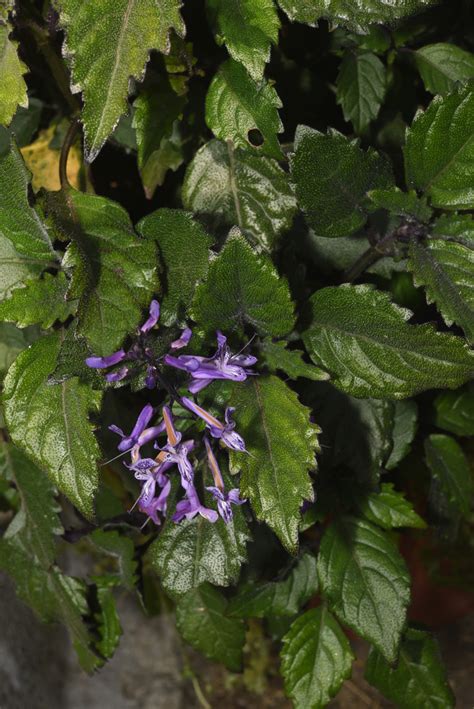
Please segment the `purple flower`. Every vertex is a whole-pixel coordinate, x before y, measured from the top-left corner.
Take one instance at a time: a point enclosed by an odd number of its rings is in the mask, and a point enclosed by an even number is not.
[[[164,406],[163,411],[164,426],[167,432],[167,443],[160,451],[157,457],[157,461],[162,464],[162,469],[167,469],[174,464],[176,464],[180,473],[183,485],[192,483],[194,476],[194,471],[191,463],[188,458],[189,454],[194,447],[194,441],[192,440],[181,442],[182,434],[175,430],[171,413],[168,407]]]
[[[119,435],[122,439],[117,448],[122,452],[132,449],[132,459],[138,460],[139,456],[139,450],[141,446],[157,438],[165,429],[164,422],[158,426],[146,428],[153,415],[153,407],[148,403],[140,413],[133,429],[128,437],[118,426],[110,425],[108,429]]]
[[[149,316],[145,323],[138,329],[142,333],[146,333],[156,325],[159,319],[160,313],[160,306],[158,300],[152,300],[150,305],[149,312]]]
[[[217,521],[218,517],[217,512],[202,505],[200,501],[196,489],[192,483],[185,486],[185,498],[177,504],[175,513],[171,519],[175,522],[180,522],[183,518],[192,519],[198,514],[213,523]]]
[[[248,355],[233,355],[227,345],[227,339],[221,332],[217,331],[218,348],[214,356],[209,358],[191,355],[181,355],[177,357],[166,355],[164,359],[165,363],[169,365],[187,372],[193,377],[189,389],[192,393],[196,393],[208,385],[212,380],[221,379],[236,381],[244,381],[247,376],[255,373],[247,369],[257,362],[256,357]]]
[[[139,498],[138,505],[140,511],[145,514],[158,526],[162,523],[156,513],[160,512],[164,515],[166,515],[168,497],[171,489],[171,483],[166,476],[162,476],[165,478],[165,482],[159,496],[153,497],[150,501],[146,501],[142,496]]]
[[[218,513],[227,525],[232,520],[233,514],[231,504],[240,505],[244,504],[246,500],[240,498],[239,493],[239,489],[235,488],[226,493],[223,478],[216,459],[207,437],[204,440],[207,452],[209,466],[213,475],[215,486],[205,487],[213,496],[217,503]]]
[[[125,350],[121,349],[120,350],[108,356],[104,357],[95,357],[95,356],[86,358],[85,362],[90,368],[101,369],[107,368],[116,364],[123,360],[126,356]]]
[[[187,397],[183,397],[180,402],[187,408],[206,422],[208,430],[213,437],[221,440],[228,448],[242,452],[246,452],[245,443],[242,437],[234,430],[235,424],[232,419],[232,414],[235,409],[231,407],[227,407],[225,413],[225,424],[223,424],[208,412]]]
[[[178,339],[174,341],[170,344],[171,349],[180,349],[186,346],[189,342],[191,338],[192,334],[192,330],[189,328],[185,328]]]

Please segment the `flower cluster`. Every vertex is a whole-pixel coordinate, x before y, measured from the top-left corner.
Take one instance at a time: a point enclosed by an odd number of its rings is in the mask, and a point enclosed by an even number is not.
[[[161,522],[161,516],[166,516],[171,485],[170,474],[173,469],[177,469],[184,494],[183,499],[177,503],[172,519],[176,522],[194,517],[199,514],[210,522],[215,522],[220,517],[228,524],[232,519],[232,505],[241,505],[246,501],[241,499],[238,487],[227,491],[210,439],[215,439],[223,446],[236,451],[246,453],[245,442],[236,430],[232,416],[234,408],[226,407],[223,423],[189,397],[176,394],[175,399],[182,407],[206,423],[204,439],[207,462],[214,484],[205,487],[217,503],[217,511],[206,507],[201,503],[195,483],[195,472],[194,465],[189,456],[196,449],[194,439],[182,440],[183,434],[176,429],[171,407],[164,404],[161,411],[162,419],[158,424],[149,425],[156,412],[152,405],[148,404],[142,409],[130,434],[126,435],[118,426],[110,425],[110,430],[120,436],[118,448],[121,454],[130,453],[131,461],[124,463],[142,485],[140,494],[134,505],[158,526]],[[85,362],[92,368],[105,369],[123,362],[144,359],[147,367],[146,386],[151,389],[159,382],[165,381],[161,372],[163,364],[189,373],[191,378],[187,388],[194,395],[215,379],[224,379],[241,382],[254,373],[250,368],[257,362],[256,357],[239,354],[233,355],[227,344],[227,339],[221,332],[217,332],[218,351],[211,357],[167,354],[154,360],[142,339],[158,322],[160,309],[158,301],[151,302],[148,320],[139,328],[137,341],[127,352],[120,350],[107,357],[90,357]],[[192,336],[191,330],[187,327],[170,347],[173,351],[187,346]],[[108,382],[119,381],[127,376],[130,368],[124,363],[119,370],[105,375]],[[158,452],[154,457],[142,457],[142,447],[152,443]],[[166,443],[160,442],[160,437],[166,435]]]

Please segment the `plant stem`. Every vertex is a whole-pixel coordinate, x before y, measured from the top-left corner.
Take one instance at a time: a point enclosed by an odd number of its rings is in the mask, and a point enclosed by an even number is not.
[[[369,247],[354,263],[344,274],[342,280],[343,283],[351,283],[356,280],[371,266],[383,257],[390,255],[391,248],[399,236],[400,228],[386,236],[375,244]]]
[[[79,127],[79,120],[76,118],[72,120],[64,140],[61,150],[59,165],[59,177],[62,190],[66,191],[71,187],[67,175],[67,164],[69,152],[75,140]]]

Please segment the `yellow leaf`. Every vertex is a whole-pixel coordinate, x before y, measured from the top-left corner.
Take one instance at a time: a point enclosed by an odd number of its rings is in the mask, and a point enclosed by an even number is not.
[[[21,150],[25,162],[32,175],[32,187],[35,192],[42,188],[52,191],[60,190],[59,168],[60,151],[49,147],[55,131],[55,126],[50,126],[49,128],[41,131],[35,141]],[[69,153],[67,167],[67,174],[70,184],[76,188],[80,187],[79,173],[82,165],[82,156],[79,147],[73,144]]]

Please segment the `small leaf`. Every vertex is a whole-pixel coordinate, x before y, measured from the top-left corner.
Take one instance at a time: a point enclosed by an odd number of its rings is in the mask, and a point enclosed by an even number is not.
[[[414,401],[408,400],[406,401],[396,401],[394,407],[394,422],[392,434],[393,438],[393,447],[390,455],[384,466],[387,470],[395,469],[401,461],[408,453],[416,433],[417,426],[418,408]]]
[[[474,436],[474,391],[470,388],[452,392],[442,392],[436,398],[434,403],[436,411],[436,415],[435,422],[438,427],[460,436]]]
[[[243,65],[255,81],[261,80],[263,76],[265,65],[270,59],[270,46],[278,41],[279,20],[277,11],[272,0],[207,0],[207,5],[215,22],[217,39],[219,43],[224,42],[232,58]]]
[[[378,189],[369,191],[367,196],[376,209],[384,209],[397,216],[406,217],[413,217],[422,222],[428,222],[432,215],[432,211],[428,206],[426,202],[426,198],[418,197],[415,191],[403,192],[397,187],[393,187],[389,189]]]
[[[437,482],[453,513],[468,519],[470,514],[474,488],[472,475],[469,464],[461,448],[454,438],[443,434],[433,434],[425,440],[425,448],[426,460],[433,477]]]
[[[95,643],[95,647],[104,659],[108,659],[112,657],[119,644],[122,633],[122,629],[116,606],[115,599],[112,590],[116,584],[116,580],[107,576],[92,577],[96,584],[97,601],[99,605],[99,609],[94,616],[97,623],[100,638]]]
[[[337,101],[342,107],[345,121],[352,123],[357,134],[363,133],[378,114],[384,98],[386,89],[386,75],[385,66],[376,55],[368,51],[362,51],[352,52],[348,51],[344,55],[336,82],[337,96]]]
[[[116,558],[118,567],[117,571],[117,575],[124,587],[130,590],[134,590],[137,580],[137,563],[134,557],[135,553],[135,547],[132,540],[115,530],[105,531],[101,529],[95,529],[89,537],[95,545],[104,552]]]
[[[254,149],[276,159],[281,159],[282,153],[276,136],[283,128],[277,111],[282,104],[274,88],[263,79],[257,83],[249,76],[242,65],[232,60],[228,60],[220,68],[210,85],[206,99],[206,122],[217,138],[224,141],[230,140],[236,148],[246,148],[253,147],[250,131],[259,131],[263,139],[262,145]]]
[[[197,287],[192,308],[192,317],[202,327],[211,332],[220,329],[227,332],[235,330],[242,331],[245,326],[262,335],[283,336],[292,330],[294,323],[293,306],[286,281],[279,277],[270,260],[266,257],[256,255],[237,230],[232,230],[224,247],[220,253],[211,263],[206,281]]]
[[[448,325],[455,323],[464,330],[467,340],[474,344],[474,239],[470,247],[452,241],[430,237],[424,245],[415,239],[410,242],[409,251],[408,268],[413,274],[415,286],[424,286],[428,302],[434,302]]]
[[[306,378],[315,381],[326,380],[330,378],[328,373],[311,364],[306,363],[303,359],[303,351],[294,349],[290,350],[286,348],[286,342],[274,342],[268,338],[261,342],[261,350],[264,356],[264,360],[271,372],[282,371],[291,379],[295,380],[299,377]]]
[[[152,544],[148,553],[152,565],[160,576],[163,587],[170,597],[177,598],[207,581],[218,586],[229,586],[237,581],[242,563],[246,562],[246,544],[251,538],[242,510],[237,509],[234,513],[233,520],[226,525],[221,518],[214,524],[199,516],[191,520],[184,520],[178,524],[170,520],[166,522],[157,540]]]
[[[358,286],[344,285],[320,289],[312,296],[313,323],[303,336],[307,350],[316,363],[329,371],[334,385],[355,397],[368,397],[401,399],[431,388],[456,388],[470,379],[474,370],[474,353],[468,350],[461,339],[450,334],[436,332],[431,325],[411,325],[406,322],[412,313],[392,303],[386,293],[378,291],[367,285]]]
[[[404,562],[397,549],[388,535],[367,521],[351,517],[339,518],[328,527],[323,537],[318,558],[318,575],[322,593],[330,608],[342,623],[346,624],[362,637],[375,645],[388,662],[395,662],[409,600],[409,575]]]
[[[130,78],[142,79],[151,49],[168,52],[170,47],[169,33],[172,28],[181,36],[184,32],[184,25],[179,10],[180,0],[144,0],[138,3],[133,0],[107,0],[99,5],[92,0],[55,0],[60,14],[60,23],[66,35],[63,52],[70,64],[74,91],[82,91],[84,102],[82,117],[85,133],[85,157],[90,163],[94,160],[107,138],[116,126],[121,115],[126,112]]]
[[[228,617],[226,613],[228,603],[224,595],[207,582],[196,588],[191,590],[178,600],[176,608],[176,622],[178,630],[184,639],[197,650],[201,652],[209,659],[223,663],[231,671],[239,672],[242,665],[242,653],[245,640],[245,631],[243,621]]]
[[[289,183],[288,175],[275,160],[262,156],[256,155],[249,150],[233,149],[231,145],[213,139],[198,151],[187,170],[183,186],[182,200],[186,208],[207,218],[211,223],[229,227],[235,224],[247,235],[261,247],[269,250],[277,245],[282,232],[290,228],[296,211],[296,201]]]
[[[31,344],[40,334],[37,328],[33,327],[23,330],[18,329],[15,325],[0,322],[0,382],[4,375],[19,353]]]
[[[316,9],[313,0],[278,0],[278,4],[283,11],[287,14],[290,20],[314,26],[316,25]]]
[[[9,125],[19,105],[26,108],[28,104],[27,87],[23,77],[27,70],[27,68],[20,60],[17,53],[17,44],[8,38],[12,28],[7,24],[3,24],[0,20],[0,74],[2,78],[0,85],[0,124],[5,125]]]
[[[251,582],[238,589],[237,594],[231,599],[228,610],[229,615],[241,618],[281,616],[292,616],[298,613],[301,607],[317,593],[318,585],[316,570],[316,559],[311,553],[305,553],[297,562],[284,581],[272,581],[258,584]]]
[[[414,510],[410,502],[405,499],[403,494],[393,489],[393,483],[382,483],[380,493],[373,492],[363,496],[356,497],[356,504],[359,511],[365,518],[387,530],[400,527],[408,527],[424,529],[427,525],[418,515]]]
[[[307,472],[316,468],[315,454],[318,449],[318,426],[310,422],[309,410],[300,403],[295,393],[281,380],[274,376],[265,377],[260,376],[234,387],[231,400],[236,409],[235,416],[238,431],[243,437],[250,455],[231,455],[232,464],[242,471],[240,486],[242,496],[249,498],[257,519],[264,521],[272,528],[288,551],[295,553],[298,546],[298,529],[300,521],[300,508],[304,501],[313,499],[312,480]]]
[[[64,273],[60,271],[55,277],[50,274],[45,273],[42,279],[26,281],[23,288],[18,288],[13,291],[9,299],[0,303],[0,318],[5,321],[14,322],[21,328],[38,323],[44,330],[50,327],[57,321],[63,322],[74,313],[77,307],[77,301],[67,301],[66,297],[68,286],[68,282]]]
[[[193,298],[197,282],[203,280],[208,273],[209,249],[213,241],[199,223],[194,220],[191,214],[180,210],[161,209],[143,218],[137,226],[137,230],[147,241],[156,241],[165,269],[165,279],[166,287],[165,294],[161,302],[161,320],[164,325],[171,325],[177,321],[183,321],[186,311]]]
[[[440,655],[437,643],[429,633],[420,630],[408,629],[402,642],[398,663],[394,666],[389,665],[376,649],[371,649],[367,663],[365,678],[374,686],[401,709],[420,709],[420,707],[439,707],[439,709],[449,709],[455,706],[455,700],[447,681],[444,667]]]
[[[345,679],[350,678],[354,657],[348,639],[335,619],[324,605],[308,611],[295,620],[283,640],[283,647],[281,652],[282,664],[282,674],[284,678],[286,691],[292,700],[295,709],[322,709],[339,690]]]
[[[389,163],[370,148],[366,153],[353,141],[335,131],[324,134],[305,126],[298,126],[295,138],[295,150],[290,162],[292,179],[295,185],[297,199],[306,217],[308,223],[318,236],[331,237],[339,237],[348,236],[364,226],[368,213],[364,206],[367,192],[376,188],[389,188],[393,181]]]
[[[74,378],[59,385],[48,385],[47,380],[55,365],[60,346],[59,334],[53,333],[36,341],[31,347],[20,354],[9,370],[4,383],[4,399],[5,417],[12,440],[20,449],[26,452],[39,467],[46,471],[52,481],[86,517],[91,518],[93,514],[93,498],[98,485],[97,461],[101,454],[87,417],[90,411],[98,412],[102,396]]]
[[[456,83],[465,83],[474,78],[474,54],[449,43],[436,43],[421,48],[415,51],[415,61],[426,89],[433,94],[439,94],[446,95],[456,88]]]
[[[312,12],[315,21],[321,18],[327,19],[333,25],[342,25],[356,32],[365,33],[369,31],[371,25],[376,23],[391,24],[435,3],[438,0],[366,0],[362,3],[358,0],[292,0],[297,8],[304,8],[306,13]],[[284,0],[286,4],[290,0]]]
[[[64,268],[73,268],[70,296],[79,297],[79,319],[78,334],[86,337],[95,355],[109,354],[120,347],[126,335],[133,332],[138,325],[157,287],[155,246],[136,236],[128,215],[124,209],[115,202],[94,195],[71,191],[69,195],[76,220],[80,223],[80,228],[69,225],[61,225],[73,238],[63,261]]]
[[[417,114],[408,132],[404,151],[407,185],[422,191],[429,195],[433,206],[449,209],[474,209],[474,194],[472,187],[474,176],[474,92],[468,86],[445,97],[436,96],[426,110]]]
[[[13,289],[20,286],[29,279],[37,275],[55,260],[55,255],[46,229],[29,203],[28,190],[30,176],[25,167],[21,156],[8,131],[0,126],[0,299],[7,297]]]

